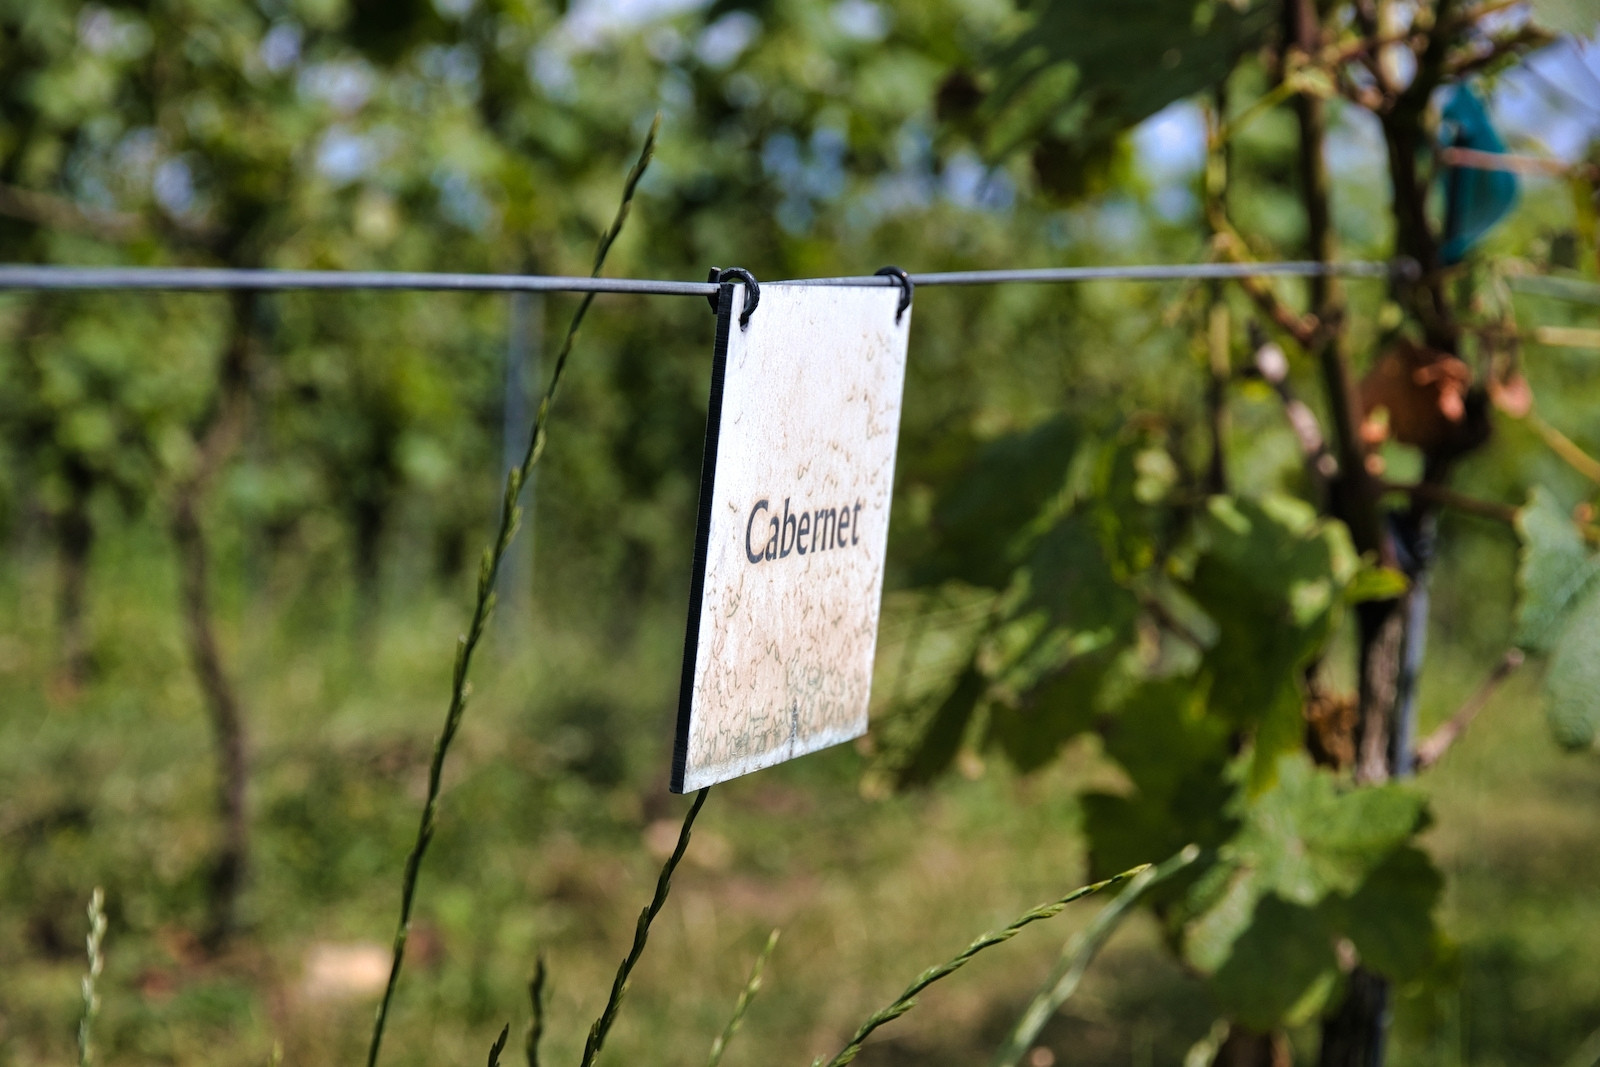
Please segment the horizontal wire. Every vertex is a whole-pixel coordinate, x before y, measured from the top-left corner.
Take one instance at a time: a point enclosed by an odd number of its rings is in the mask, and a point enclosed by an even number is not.
[[[1313,260],[1260,263],[1205,263],[1075,267],[918,273],[908,275],[916,287],[1024,283],[1062,283],[1092,281],[1150,281],[1228,279],[1270,276],[1315,276],[1388,277],[1392,265],[1384,262],[1356,261],[1321,263]],[[801,279],[788,284],[840,286],[875,285],[899,285],[895,278],[838,278]]]
[[[410,272],[189,268],[92,268],[0,265],[0,290],[155,290],[190,291],[249,290],[401,290],[418,291],[635,293],[708,297],[720,291],[716,283],[556,276]]]
[[[41,265],[0,265],[0,290],[78,291],[377,290],[491,292],[579,292],[690,296],[712,296],[720,285],[710,282],[560,276],[451,273],[197,268],[90,268]],[[1392,270],[1390,263],[1365,261],[1335,262],[1293,261],[1254,264],[1206,263],[1076,267],[924,273],[908,276],[916,286],[1247,278],[1263,276],[1319,276],[1386,277]],[[885,276],[796,279],[778,284],[833,286],[898,286],[898,279]]]

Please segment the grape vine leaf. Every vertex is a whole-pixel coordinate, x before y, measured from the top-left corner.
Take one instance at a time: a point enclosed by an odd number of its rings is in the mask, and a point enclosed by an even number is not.
[[[1570,749],[1583,749],[1593,746],[1600,731],[1600,593],[1590,592],[1573,611],[1553,650],[1545,678],[1546,716],[1556,743]]]
[[[1356,571],[1357,557],[1342,525],[1319,521],[1310,506],[1287,497],[1268,496],[1258,500],[1213,497],[1198,527],[1203,550],[1188,591],[1218,626],[1218,640],[1205,652],[1204,665],[1212,679],[1211,708],[1236,726],[1255,730],[1256,754],[1251,780],[1256,789],[1269,786],[1278,755],[1299,747],[1303,730],[1300,670],[1326,643],[1341,604],[1343,589]]]
[[[1211,990],[1231,1016],[1247,1026],[1264,1032],[1280,1025],[1300,1023],[1321,1007],[1337,981],[1336,959],[1331,940],[1314,911],[1269,893],[1257,902],[1248,923],[1233,944],[1227,959],[1212,975]]]
[[[1432,920],[1441,882],[1429,859],[1410,842],[1428,820],[1423,796],[1398,784],[1353,789],[1297,752],[1280,758],[1275,785],[1253,799],[1242,789],[1233,800],[1240,831],[1219,849],[1219,862],[1194,883],[1186,900],[1190,917],[1183,929],[1183,952],[1189,963],[1215,979],[1211,985],[1227,1011],[1258,1029],[1297,1020],[1319,1005],[1336,977],[1332,947],[1337,938],[1350,938],[1370,967],[1401,981],[1424,975],[1434,964],[1442,941]]]
[[[1362,566],[1344,590],[1345,603],[1349,604],[1396,599],[1405,593],[1411,584],[1404,572],[1389,567],[1373,565]]]
[[[1409,843],[1392,851],[1353,894],[1330,894],[1319,907],[1325,922],[1351,939],[1364,963],[1395,981],[1406,982],[1424,977],[1436,967],[1445,947],[1432,919],[1443,888],[1443,878],[1427,854]]]
[[[1083,434],[1075,422],[1059,415],[1028,430],[994,439],[982,448],[966,470],[936,504],[932,521],[939,540],[931,561],[917,574],[921,583],[929,584],[952,578],[991,588],[1004,588],[1011,580],[1012,571],[1031,544],[1032,524],[1062,490],[1068,469],[1076,454]]]
[[[1088,4],[1075,0],[1037,0],[1026,6],[1031,17],[1023,30],[997,50],[989,66],[995,87],[986,95],[970,93],[977,103],[965,117],[986,156],[997,159],[1023,146],[1032,147],[1034,167],[1044,186],[1061,195],[1077,195],[1086,189],[1085,179],[1110,157],[1117,134],[1174,102],[1221,82],[1239,56],[1253,47],[1272,26],[1276,5],[1248,0],[1126,0],[1113,5]]]
[[[1330,892],[1353,893],[1388,853],[1410,839],[1425,823],[1425,799],[1418,793],[1398,784],[1356,788],[1344,787],[1332,773],[1316,768],[1303,753],[1280,757],[1276,785],[1244,807],[1244,828],[1229,848],[1231,858],[1250,869],[1261,885],[1296,903],[1314,905]]]
[[[969,662],[959,676],[954,686],[934,712],[918,740],[895,770],[896,785],[902,788],[925,785],[931,782],[950,765],[959,751],[969,725],[987,689],[987,680],[974,662]]]
[[[1535,22],[1541,27],[1558,32],[1584,37],[1593,34],[1600,22],[1591,5],[1583,0],[1531,0]]]
[[[1096,533],[1081,515],[1071,513],[1055,524],[1036,542],[1027,562],[1028,593],[1020,611],[1042,610],[1053,624],[1078,632],[1121,631],[1132,626],[1138,608],[1134,595],[1115,581]]]
[[[1577,528],[1547,490],[1535,487],[1526,506],[1518,512],[1516,523],[1522,544],[1517,581],[1519,594],[1515,640],[1521,648],[1551,655],[1544,683],[1547,722],[1558,745],[1579,750],[1593,745],[1600,734],[1600,580],[1600,555],[1591,554]]]
[[[1093,726],[1096,697],[1116,650],[1113,645],[1073,658],[1062,667],[1050,673],[1016,702],[998,703],[991,709],[987,741],[1000,749],[1017,769],[1025,773],[1038,769],[1054,759],[1066,741]]]
[[[1515,621],[1515,643],[1524,650],[1543,653],[1551,651],[1569,613],[1593,585],[1600,572],[1600,557],[1591,557],[1578,530],[1547,489],[1533,488],[1527,504],[1517,512],[1516,528],[1522,542],[1517,579],[1519,598]]]
[[[1227,808],[1233,788],[1226,775],[1229,758],[1229,725],[1206,713],[1204,685],[1182,678],[1146,683],[1129,695],[1103,728],[1105,752],[1124,769],[1135,788],[1127,794],[1089,793],[1082,799],[1093,876],[1124,869],[1141,855],[1170,854],[1190,842],[1214,849],[1232,835],[1239,825]],[[1157,893],[1168,895],[1170,884]]]

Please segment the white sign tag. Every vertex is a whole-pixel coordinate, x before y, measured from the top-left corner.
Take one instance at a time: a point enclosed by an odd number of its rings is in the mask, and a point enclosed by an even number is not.
[[[838,287],[762,284],[756,308],[744,327],[738,322],[748,295],[744,285],[722,286],[699,508],[695,561],[671,785],[675,793],[691,791],[860,736],[866,732],[911,311],[895,318],[902,291],[895,287]]]

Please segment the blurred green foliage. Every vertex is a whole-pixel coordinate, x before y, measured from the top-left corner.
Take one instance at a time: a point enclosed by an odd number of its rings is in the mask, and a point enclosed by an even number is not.
[[[937,936],[952,942],[1079,879],[1203,844],[1205,871],[1154,896],[1159,920],[1097,988],[1113,1019],[1068,1018],[1050,1042],[1101,1062],[1176,1061],[1219,1011],[1257,1027],[1310,1025],[1337,992],[1342,941],[1402,988],[1397,1061],[1547,1064],[1595,1030],[1593,755],[1560,758],[1511,692],[1481,745],[1421,784],[1358,790],[1300,755],[1306,666],[1350,643],[1350,604],[1396,590],[1303,502],[1310,488],[1277,398],[1257,379],[1232,383],[1228,497],[1205,497],[1203,292],[1189,287],[1111,284],[919,292],[904,422],[873,754],[834,753],[735,787],[725,815],[706,814],[724,854],[685,879],[682,918],[637,983],[638,1033],[617,1035],[618,1055],[695,1063],[772,922],[795,923],[745,1031],[748,1055],[824,1052]],[[1141,167],[1125,129],[1229,70],[1237,107],[1266,92],[1271,5],[933,2],[723,2],[631,20],[535,0],[164,0],[158,3],[0,2],[0,260],[37,262],[582,272],[642,129],[661,111],[664,138],[610,272],[689,279],[735,262],[763,278],[868,272],[889,261],[918,270],[1194,259],[1206,254],[1191,166],[1174,179]],[[253,815],[260,830],[243,947],[219,962],[193,949],[212,834],[202,721],[178,632],[174,564],[158,511],[196,462],[196,428],[215,404],[229,309],[216,296],[9,294],[0,302],[0,536],[7,546],[0,639],[0,1056],[23,1063],[59,1060],[71,1043],[82,900],[103,882],[111,915],[102,1038],[105,1060],[215,1061],[356,1056],[370,1004],[308,991],[312,949],[385,935],[467,578],[498,498],[506,300],[443,294],[280,294],[259,301],[250,424],[207,507],[218,542],[218,611],[257,739]],[[504,653],[482,679],[423,893],[425,928],[388,1053],[405,1062],[478,1057],[505,1018],[521,1018],[534,945],[555,948],[554,1052],[573,1052],[651,876],[644,846],[676,811],[662,793],[700,455],[712,320],[700,301],[603,296],[585,330],[536,489],[532,617],[505,617]],[[1456,485],[1523,512],[1522,617],[1552,620],[1526,647],[1553,653],[1547,684],[1561,741],[1593,749],[1591,558],[1567,512],[1595,489],[1551,452],[1530,420],[1501,419],[1496,444],[1466,461]],[[1424,712],[1442,719],[1510,638],[1515,539],[1509,529],[1445,517]],[[1539,185],[1470,271],[1474,313],[1520,326],[1594,327],[1592,308],[1502,290],[1503,254],[1594,280],[1593,230],[1564,187]],[[1234,140],[1233,217],[1261,254],[1292,254],[1300,237],[1292,122],[1271,111]],[[1027,968],[975,969],[974,988],[925,1043],[884,1044],[878,1061],[969,1062],[1029,994]],[[1592,351],[1528,343],[1520,356],[1541,416],[1592,453],[1600,447]],[[63,682],[53,596],[81,524],[93,531],[87,582],[89,677]],[[1334,215],[1344,255],[1387,256],[1392,231],[1375,171],[1337,172]],[[1399,314],[1378,285],[1351,284],[1350,349],[1365,367]],[[1230,291],[1234,351],[1246,351],[1251,305]],[[867,805],[854,792],[865,785],[939,785]],[[537,333],[548,343],[569,298],[549,298]],[[1316,370],[1295,359],[1289,383],[1314,400]],[[836,956],[788,963],[800,944],[834,945]],[[1388,445],[1391,472],[1417,456]]]

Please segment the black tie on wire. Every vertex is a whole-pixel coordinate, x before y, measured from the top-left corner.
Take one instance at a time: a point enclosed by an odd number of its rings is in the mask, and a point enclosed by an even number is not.
[[[880,268],[875,272],[875,276],[886,276],[895,279],[901,288],[901,298],[896,310],[895,321],[898,326],[904,313],[912,305],[914,285],[908,273],[904,269],[891,265]]]
[[[759,283],[750,271],[737,267],[723,268],[711,267],[707,281],[723,285],[731,280],[739,280],[744,284],[746,291],[746,299],[744,307],[739,318],[741,328],[747,327],[750,318],[760,299]],[[718,309],[718,296],[709,294],[707,298],[714,312]]]

